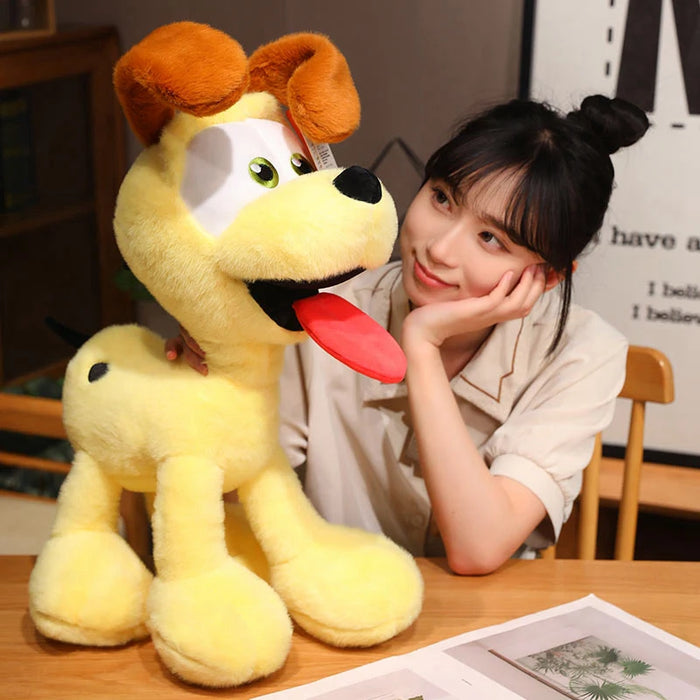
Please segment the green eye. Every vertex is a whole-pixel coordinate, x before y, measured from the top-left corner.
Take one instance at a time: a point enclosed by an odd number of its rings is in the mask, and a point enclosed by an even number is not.
[[[261,185],[268,188],[275,188],[279,182],[279,176],[277,171],[270,161],[263,157],[257,157],[249,162],[249,172],[254,181]]]
[[[313,167],[305,157],[299,153],[294,153],[291,158],[291,164],[294,171],[297,175],[303,175],[309,173],[313,171]]]

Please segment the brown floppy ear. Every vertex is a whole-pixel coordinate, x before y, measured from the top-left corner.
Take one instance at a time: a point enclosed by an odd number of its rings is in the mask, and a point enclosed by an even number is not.
[[[310,33],[298,33],[285,36],[256,50],[249,59],[250,83],[249,91],[267,91],[290,110],[295,122],[308,138],[315,142],[339,142],[358,129],[360,117],[360,101],[345,58],[326,36]]]
[[[116,64],[113,77],[117,95],[133,131],[145,145],[157,143],[162,127],[169,122],[176,109],[198,116],[212,115],[226,109],[236,102],[246,90],[249,80],[246,56],[239,44],[227,35],[206,25],[189,22],[178,22],[158,28],[129,50]]]

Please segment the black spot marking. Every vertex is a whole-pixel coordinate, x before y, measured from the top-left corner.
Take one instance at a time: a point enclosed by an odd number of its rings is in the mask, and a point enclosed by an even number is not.
[[[91,383],[96,381],[106,375],[109,369],[109,364],[102,362],[100,362],[93,365],[90,369],[88,375],[88,381]]]

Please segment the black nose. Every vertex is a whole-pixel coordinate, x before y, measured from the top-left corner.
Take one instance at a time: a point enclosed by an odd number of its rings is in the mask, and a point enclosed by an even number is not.
[[[368,170],[360,166],[355,165],[347,168],[336,177],[333,182],[334,186],[344,195],[354,199],[372,204],[379,202],[382,196],[381,184],[376,176]]]

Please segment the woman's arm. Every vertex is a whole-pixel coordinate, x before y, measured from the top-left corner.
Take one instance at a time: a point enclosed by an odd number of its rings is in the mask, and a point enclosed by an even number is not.
[[[544,274],[540,268],[526,270],[516,288],[508,295],[510,278],[506,275],[492,293],[484,297],[445,304],[432,304],[412,311],[404,322],[402,342],[408,361],[407,380],[410,409],[423,472],[437,525],[442,536],[451,570],[461,574],[487,573],[494,570],[513,554],[546,515],[544,505],[532,491],[513,479],[492,475],[469,435],[451,388],[445,365],[444,344],[459,334],[477,333],[503,321],[527,315],[544,290]]]
[[[512,555],[545,516],[544,504],[528,488],[507,477],[493,476],[477,450],[464,423],[444,369],[440,353],[427,347],[410,353],[409,366],[407,377],[410,409],[418,447],[421,465],[436,521],[444,543],[450,568],[458,574],[481,574],[493,571]]]

